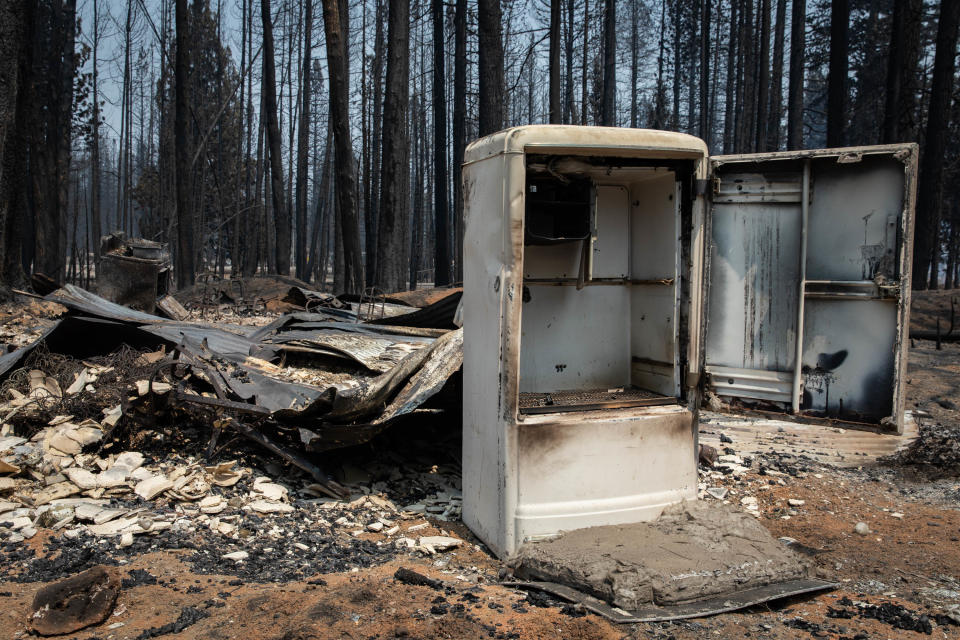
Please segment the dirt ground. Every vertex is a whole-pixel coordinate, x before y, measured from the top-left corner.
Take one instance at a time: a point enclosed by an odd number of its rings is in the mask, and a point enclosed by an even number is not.
[[[960,638],[960,627],[948,622],[942,614],[960,600],[960,477],[931,473],[929,468],[884,464],[841,470],[806,461],[797,472],[775,479],[752,470],[738,480],[730,479],[731,494],[747,486],[758,499],[760,521],[776,536],[795,539],[794,548],[811,556],[820,576],[841,585],[834,591],[707,618],[669,623],[616,625],[577,607],[497,585],[506,571],[459,522],[431,521],[421,535],[448,532],[463,538],[468,544],[437,555],[399,554],[383,564],[286,582],[260,582],[240,578],[226,565],[222,573],[200,573],[184,559],[192,551],[169,549],[141,554],[110,568],[126,580],[112,615],[103,623],[63,637],[110,640],[152,638],[386,639],[391,638],[834,638],[857,639],[926,637]],[[919,420],[960,430],[960,345],[948,344],[939,352],[931,342],[917,341],[910,352],[908,408],[919,411]],[[26,623],[34,594],[48,582],[15,582],[16,567],[8,567],[0,584],[0,638],[30,638]],[[48,543],[52,532],[43,530],[27,543],[35,556],[69,564],[62,548]],[[401,566],[443,582],[438,588],[406,584],[393,577]],[[863,536],[853,531],[857,522],[867,523],[871,533]],[[13,543],[0,543],[5,558],[13,557]],[[113,544],[104,543],[104,559]]]
[[[149,553],[115,569],[130,585],[123,589],[113,615],[104,624],[70,635],[81,640],[154,637],[193,608],[206,616],[170,638],[316,638],[704,638],[879,638],[920,637],[924,633],[896,628],[888,622],[858,617],[833,619],[831,610],[851,610],[840,605],[843,599],[877,605],[897,603],[916,615],[936,613],[940,604],[960,600],[960,510],[960,485],[956,481],[931,483],[908,480],[897,470],[839,472],[823,469],[764,492],[760,502],[761,520],[774,535],[794,538],[813,558],[822,576],[840,582],[839,590],[816,596],[693,621],[619,626],[560,603],[545,605],[523,593],[495,585],[501,565],[474,544],[432,558],[404,557],[376,567],[280,584],[242,581],[231,575],[194,574],[176,551]],[[25,637],[25,619],[35,593],[44,583],[0,583],[0,627],[7,637]],[[401,565],[443,582],[443,590],[400,583],[392,577]],[[960,626],[934,626],[933,637],[960,638]],[[784,521],[787,499],[805,500],[795,515]],[[873,533],[864,537],[853,532],[853,524],[866,521]],[[45,536],[39,534],[30,545],[42,555]],[[442,523],[447,529],[469,538],[466,529]]]

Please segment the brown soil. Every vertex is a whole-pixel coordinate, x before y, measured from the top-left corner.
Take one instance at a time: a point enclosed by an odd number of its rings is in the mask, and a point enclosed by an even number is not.
[[[758,492],[762,523],[775,535],[793,537],[811,554],[821,576],[840,582],[839,590],[810,598],[687,622],[618,626],[594,615],[574,617],[556,607],[539,608],[527,603],[525,594],[493,584],[501,565],[476,547],[469,546],[431,558],[410,557],[351,573],[318,576],[313,581],[278,584],[239,583],[233,576],[193,575],[175,552],[151,553],[115,570],[124,578],[131,569],[142,569],[157,577],[157,584],[123,589],[114,615],[103,624],[74,634],[74,638],[135,638],[143,632],[175,621],[186,606],[200,608],[210,615],[172,637],[183,638],[552,638],[648,638],[757,637],[761,638],[854,637],[863,632],[869,638],[920,637],[918,632],[895,629],[888,624],[868,619],[831,619],[826,614],[843,598],[875,604],[893,602],[919,613],[935,613],[944,593],[958,590],[960,569],[960,512],[952,505],[912,498],[912,484],[888,473],[869,478],[857,472],[826,471]],[[0,583],[0,630],[9,638],[24,630],[33,596],[42,585],[9,583]],[[402,565],[447,584],[445,592],[396,582],[392,575]],[[960,638],[960,626],[936,626],[933,637]],[[790,497],[806,501],[789,519],[783,519]],[[864,537],[853,532],[855,523],[865,521],[874,532]],[[819,625],[818,631],[788,626],[808,626]],[[39,552],[39,540],[30,543]],[[889,514],[904,513],[901,520]],[[757,475],[748,481],[764,481]]]

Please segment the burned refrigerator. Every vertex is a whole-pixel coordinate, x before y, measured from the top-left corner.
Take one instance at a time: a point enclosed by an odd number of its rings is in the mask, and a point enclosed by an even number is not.
[[[909,301],[909,255],[916,145],[710,158],[704,141],[686,134],[634,129],[543,125],[513,128],[482,138],[467,147],[463,168],[464,218],[463,518],[466,524],[499,556],[510,556],[521,544],[571,529],[654,520],[666,506],[697,496],[697,412],[704,392],[805,416],[849,416],[897,429],[902,427],[903,336]],[[850,315],[868,314],[866,335],[858,338]]]

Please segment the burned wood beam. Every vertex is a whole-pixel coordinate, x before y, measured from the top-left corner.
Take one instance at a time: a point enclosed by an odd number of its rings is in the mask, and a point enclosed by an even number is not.
[[[247,403],[218,398],[213,398],[190,394],[177,390],[175,393],[175,400],[213,408],[226,409],[258,416],[262,417],[266,417],[270,415],[271,411],[263,407]]]

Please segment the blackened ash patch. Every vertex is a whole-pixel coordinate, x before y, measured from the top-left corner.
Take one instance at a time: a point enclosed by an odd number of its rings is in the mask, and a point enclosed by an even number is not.
[[[160,627],[152,627],[142,632],[137,636],[135,640],[144,640],[174,633],[179,633],[201,620],[208,617],[209,613],[205,611],[191,606],[187,606],[181,612],[176,621],[164,625]]]
[[[558,607],[562,606],[563,603],[555,599],[543,592],[531,590],[527,594],[526,598],[524,602],[529,605],[537,608]]]
[[[237,510],[234,514],[236,527],[249,531],[248,537],[238,540],[222,537],[199,525],[195,530],[171,528],[154,534],[136,535],[132,546],[120,548],[116,538],[99,538],[83,533],[73,539],[62,535],[49,537],[39,557],[29,546],[19,543],[0,544],[0,580],[23,583],[56,581],[100,564],[114,566],[130,562],[148,553],[168,550],[188,552],[180,557],[195,573],[229,575],[251,583],[273,583],[312,579],[319,575],[372,567],[388,562],[403,551],[389,544],[377,545],[374,541],[358,539],[317,523],[304,524],[302,512],[289,517],[272,517],[268,520],[256,515]],[[132,573],[124,581],[124,587],[158,583],[148,572]],[[222,559],[224,554],[243,549],[250,555],[243,563]],[[305,551],[296,544],[308,546]]]
[[[133,569],[128,572],[129,577],[123,578],[121,584],[124,589],[128,589],[145,585],[154,585],[158,582],[157,577],[142,569]]]
[[[857,616],[861,618],[873,619],[886,624],[896,629],[912,631],[929,635],[933,633],[933,623],[942,626],[952,625],[958,626],[956,622],[948,616],[940,614],[928,615],[908,609],[902,605],[887,602],[879,604],[855,602],[845,597],[837,602],[842,608],[828,608],[827,617],[832,618],[848,619]]]

